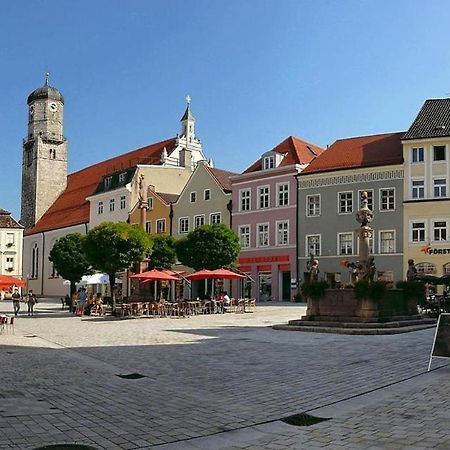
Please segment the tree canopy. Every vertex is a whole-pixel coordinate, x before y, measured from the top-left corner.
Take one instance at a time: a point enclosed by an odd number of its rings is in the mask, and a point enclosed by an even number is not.
[[[240,252],[239,236],[225,224],[215,224],[213,225],[203,225],[190,232],[186,237],[177,241],[176,245],[177,255],[180,262],[185,265],[198,270],[203,268],[213,270],[221,267],[233,265]]]
[[[176,261],[175,239],[171,236],[160,235],[162,236],[153,236],[153,247],[151,257],[150,256],[148,267],[150,270],[155,268],[170,269]]]
[[[152,239],[143,229],[140,225],[134,225],[124,222],[112,223],[114,222],[104,222],[99,225],[89,230],[85,238],[83,247],[86,254],[87,259],[94,268],[109,275],[110,286],[113,303],[113,310],[115,307],[115,301],[114,284],[116,272],[131,268],[133,265],[145,259],[151,254],[152,244]]]
[[[83,276],[91,273],[90,265],[86,258],[83,248],[83,244],[84,236],[79,233],[70,233],[58,239],[51,250],[49,255],[49,259],[53,264],[59,275],[65,279],[70,281],[70,288],[71,296],[75,291],[75,283],[79,282]]]

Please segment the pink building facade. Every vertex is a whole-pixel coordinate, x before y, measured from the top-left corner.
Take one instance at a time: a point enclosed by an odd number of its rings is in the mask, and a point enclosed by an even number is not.
[[[296,175],[313,159],[322,152],[320,148],[293,137],[289,137],[272,150],[262,155],[261,159],[256,162],[242,174],[230,178],[232,186],[232,227],[240,237],[241,251],[238,261],[238,269],[249,275],[254,282],[234,283],[232,293],[234,297],[253,297],[260,301],[292,301],[297,292],[297,205],[297,186]]]

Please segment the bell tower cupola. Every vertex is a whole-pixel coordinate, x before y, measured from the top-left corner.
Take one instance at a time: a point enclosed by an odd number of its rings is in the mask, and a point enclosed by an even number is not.
[[[23,142],[21,222],[26,228],[31,228],[52,204],[65,188],[67,183],[67,141],[63,133],[64,98],[58,89],[49,85],[49,76],[47,72],[44,85],[36,89],[27,98],[28,112],[28,133]]]

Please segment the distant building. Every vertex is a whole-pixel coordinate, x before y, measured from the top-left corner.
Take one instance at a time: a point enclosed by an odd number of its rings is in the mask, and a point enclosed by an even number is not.
[[[242,174],[231,177],[231,182],[233,193],[233,217],[232,228],[240,235],[241,251],[238,261],[238,266],[241,271],[247,273],[257,283],[248,283],[244,292],[239,292],[235,286],[233,296],[244,295],[256,297],[258,301],[279,300],[291,301],[297,292],[297,208],[296,175],[306,168],[324,149],[294,137],[290,136],[270,151],[266,152]]]
[[[450,174],[450,98],[427,100],[424,104],[411,126],[402,139],[405,165],[404,190],[404,274],[408,266],[408,259],[414,259],[418,273],[438,275],[450,275],[450,238],[449,234],[450,212],[449,180]]]
[[[5,275],[9,275],[22,278],[22,256],[23,234],[24,227],[11,217],[11,213],[3,209],[0,209],[0,274]]]
[[[356,212],[360,208],[361,194],[364,190],[368,193],[369,207],[374,213],[374,219],[371,225],[374,230],[374,236],[370,245],[370,253],[374,255],[379,278],[391,282],[402,280],[403,268],[403,160],[401,140],[404,132],[350,138],[338,140],[298,175],[298,257],[299,270],[302,279],[307,279],[308,273],[306,264],[312,254],[319,262],[320,276],[331,283],[352,281],[351,271],[343,266],[343,261],[356,262],[359,252],[357,234],[358,224],[355,219]]]
[[[67,175],[67,140],[63,134],[63,114],[64,100],[62,95],[56,88],[49,86],[47,77],[45,84],[30,94],[27,101],[29,110],[28,135],[24,140],[22,174],[22,222],[26,228],[24,240],[23,274],[28,280],[29,287],[39,295],[64,295],[69,290],[48,259],[49,253],[57,239],[71,232],[86,233],[88,229],[104,221],[125,221],[136,206],[138,200],[139,182],[143,174],[146,185],[152,185],[159,191],[175,194],[179,193],[199,162],[205,160],[201,142],[195,135],[195,119],[190,108],[190,97],[181,122],[181,133],[175,137],[108,159],[71,174]]]

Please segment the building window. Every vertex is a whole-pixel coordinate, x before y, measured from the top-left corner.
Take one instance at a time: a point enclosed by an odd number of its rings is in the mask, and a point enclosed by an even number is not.
[[[321,213],[321,211],[320,194],[315,194],[317,195],[308,195],[307,198],[307,215],[308,217],[319,216]]]
[[[263,164],[264,170],[271,169],[275,167],[275,156],[273,155],[269,156],[267,156],[263,158]]]
[[[30,277],[34,279],[38,277],[39,267],[39,249],[37,244],[36,242],[33,246],[32,250],[31,261],[31,270]]]
[[[450,275],[450,263],[447,263],[443,265],[443,274],[446,275]]]
[[[270,194],[269,188],[270,187],[266,186],[264,187],[259,187],[258,190],[259,196],[258,194],[259,200],[259,209],[269,208]]]
[[[418,274],[436,274],[437,270],[436,269],[436,265],[432,263],[424,262],[423,262],[415,265]]]
[[[385,189],[380,189],[380,210],[383,211],[387,211],[394,210],[395,208],[395,188],[389,188]]]
[[[126,205],[126,198],[125,196],[121,196],[120,199],[120,209],[125,209]]]
[[[101,200],[98,204],[98,215],[104,214],[103,213],[103,203]]]
[[[197,228],[205,224],[205,216],[203,215],[197,215],[195,216],[194,217],[194,227]]]
[[[216,224],[220,224],[221,222],[221,213],[219,212],[215,213],[211,213],[210,216],[210,223],[211,225]]]
[[[8,247],[12,247],[14,245],[15,241],[15,237],[14,233],[6,233],[6,246]]]
[[[52,278],[56,278],[58,277],[58,273],[53,262],[50,262],[50,272],[49,277]]]
[[[240,242],[241,248],[249,248],[250,246],[250,226],[248,225],[244,225],[239,227],[239,232]]]
[[[269,246],[269,225],[270,224],[267,223],[263,224],[259,224],[257,225],[258,233],[258,247],[264,247]]]
[[[190,201],[191,203],[195,203],[196,201],[196,192],[191,192],[190,195]]]
[[[166,219],[157,219],[156,222],[156,233],[161,234],[161,233],[165,233],[166,229]]]
[[[362,207],[362,193],[365,192],[367,193],[368,208],[372,211],[373,211],[373,190],[359,190],[358,192],[358,196],[360,204],[360,207]]]
[[[124,184],[126,180],[126,172],[123,172],[119,174],[119,184]]]
[[[179,219],[179,234],[184,234],[189,232],[189,219],[188,217],[184,217]]]
[[[279,184],[278,186],[277,184],[278,192],[278,199],[277,197],[278,202],[278,206],[288,206],[289,204],[289,184]]]
[[[352,255],[353,253],[353,233],[338,233],[338,254],[341,255]]]
[[[13,271],[14,267],[14,258],[12,257],[6,257],[6,270],[9,271]]]
[[[210,189],[205,189],[204,192],[204,200],[206,201],[210,200],[211,196],[211,192]]]
[[[445,146],[433,146],[433,160],[436,161],[445,161],[446,157],[445,152]]]
[[[114,212],[115,208],[115,199],[110,199],[109,204],[109,210],[110,212]]]
[[[321,236],[319,235],[307,235],[306,238],[306,256],[310,256],[311,255],[316,256],[320,256],[321,252]]]
[[[391,253],[395,253],[395,230],[385,230],[379,232],[379,252],[383,254]]]
[[[349,191],[350,192],[343,192],[339,193],[339,213],[342,214],[352,213],[353,211],[353,192]]]
[[[417,199],[425,198],[424,197],[424,181],[422,180],[413,180],[412,183],[412,198]]]
[[[152,197],[148,197],[147,200],[147,205],[149,210],[153,210],[154,204],[154,198]]]
[[[433,221],[433,235],[434,241],[446,241],[447,239],[447,224],[445,220],[442,220],[438,221]]]
[[[444,178],[442,179],[434,179],[434,197],[446,197],[446,179]]]
[[[52,159],[56,159],[56,150],[52,149],[50,149],[49,152],[49,158]]]
[[[151,221],[147,221],[145,224],[145,228],[146,232],[150,234],[152,232]]]
[[[104,184],[105,188],[109,188],[111,186],[112,178],[113,177],[109,176],[104,179]]]
[[[424,148],[420,147],[421,148],[413,148],[412,151],[412,162],[415,163],[423,162],[424,160]]]
[[[411,238],[412,242],[425,242],[425,223],[423,222],[416,222],[412,223],[412,233]]]
[[[289,222],[287,221],[280,221],[278,222],[277,223],[277,245],[288,245],[289,243]]]
[[[243,211],[249,211],[250,209],[250,202],[251,194],[249,189],[247,190],[241,190],[240,193],[240,210]]]

